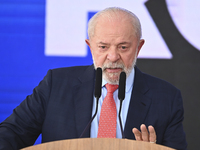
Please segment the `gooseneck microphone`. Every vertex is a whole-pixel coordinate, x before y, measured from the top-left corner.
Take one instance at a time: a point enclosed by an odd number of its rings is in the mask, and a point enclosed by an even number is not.
[[[96,75],[95,88],[95,93],[94,93],[96,100],[96,108],[95,113],[92,117],[90,121],[87,125],[86,127],[80,136],[80,138],[82,138],[86,131],[87,131],[96,115],[97,115],[98,107],[99,98],[101,97],[102,80],[102,70],[99,66],[96,71]]]
[[[125,93],[126,81],[126,73],[125,72],[121,72],[119,82],[118,97],[118,98],[120,101],[119,115],[119,119],[121,131],[122,137],[122,138],[126,137],[124,135],[122,124],[121,117],[121,113],[122,103],[125,97]]]
[[[102,87],[101,89],[102,85],[102,70],[99,66],[96,71],[96,75],[95,90],[95,97],[99,99],[101,96],[101,91]]]

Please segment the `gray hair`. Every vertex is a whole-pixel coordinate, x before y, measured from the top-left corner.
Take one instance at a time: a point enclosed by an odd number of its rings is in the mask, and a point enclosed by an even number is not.
[[[118,12],[121,12],[125,14],[130,20],[133,26],[134,32],[136,33],[134,33],[138,39],[139,40],[141,38],[142,34],[141,30],[141,26],[140,22],[138,18],[135,14],[128,10],[122,8],[116,7],[110,7],[105,9],[101,11],[100,11],[93,16],[89,21],[88,26],[88,33],[89,39],[94,36],[94,33],[95,27],[99,17],[101,16],[103,17],[107,17],[111,19],[112,18],[112,14],[116,14],[116,16]]]

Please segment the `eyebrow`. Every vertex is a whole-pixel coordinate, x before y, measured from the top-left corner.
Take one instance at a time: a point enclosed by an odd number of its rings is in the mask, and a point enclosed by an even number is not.
[[[122,42],[117,45],[127,44],[130,44],[130,42]],[[108,43],[100,42],[98,43],[96,44],[110,45]]]
[[[130,42],[122,42],[117,45],[127,44],[130,44]]]
[[[108,45],[110,45],[108,43],[100,42],[96,44]]]

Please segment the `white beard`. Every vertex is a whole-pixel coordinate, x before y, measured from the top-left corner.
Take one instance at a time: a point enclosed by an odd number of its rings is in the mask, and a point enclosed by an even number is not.
[[[137,55],[136,55],[133,61],[132,66],[127,68],[127,66],[126,68],[122,62],[114,62],[114,63],[112,62],[104,63],[102,67],[101,66],[103,74],[103,79],[107,81],[110,84],[119,84],[119,77],[121,72],[119,73],[110,73],[106,72],[106,68],[121,68],[123,72],[124,71],[125,72],[127,77],[129,76],[133,68],[135,67],[137,59]],[[95,69],[97,69],[98,65],[97,67],[94,59],[93,57],[93,61]]]

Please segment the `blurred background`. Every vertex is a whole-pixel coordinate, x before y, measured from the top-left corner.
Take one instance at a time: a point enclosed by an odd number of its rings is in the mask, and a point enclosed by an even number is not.
[[[107,7],[114,7],[112,6],[122,7],[135,13],[141,21],[143,34],[142,38],[145,38],[145,44],[141,51],[136,65],[144,72],[158,77],[168,81],[180,89],[182,93],[185,111],[184,129],[186,133],[188,145],[188,149],[196,149],[200,147],[199,139],[200,139],[200,78],[200,45],[199,38],[200,32],[199,28],[200,20],[200,0],[136,0],[138,1],[126,0],[122,1],[118,0],[75,0],[71,1],[67,0],[0,0],[0,122],[7,118],[12,112],[14,108],[20,104],[32,91],[44,77],[49,69],[79,65],[88,65],[92,64],[92,60],[90,51],[85,42],[87,35],[87,22],[95,13]],[[39,144],[41,140],[41,135],[35,143]]]

